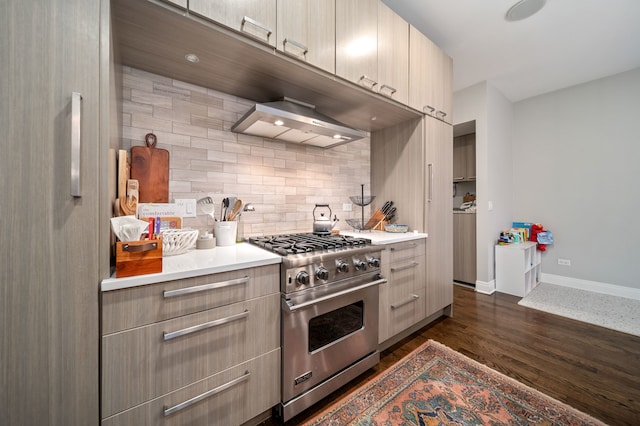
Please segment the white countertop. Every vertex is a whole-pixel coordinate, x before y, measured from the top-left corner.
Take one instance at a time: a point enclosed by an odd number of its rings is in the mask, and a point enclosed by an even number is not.
[[[180,255],[163,257],[163,272],[115,279],[115,275],[101,282],[101,291],[108,291],[161,282],[241,269],[281,263],[282,256],[278,255],[248,243],[241,243],[231,246],[200,250],[196,249]]]
[[[427,238],[429,234],[409,231],[405,233],[395,233],[383,231],[364,231],[360,232],[354,231],[342,231],[341,229],[340,234],[350,236],[370,239],[373,245],[389,244],[419,239]]]

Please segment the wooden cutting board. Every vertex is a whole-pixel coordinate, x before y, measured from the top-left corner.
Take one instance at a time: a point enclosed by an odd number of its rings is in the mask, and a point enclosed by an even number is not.
[[[169,199],[169,152],[164,149],[156,149],[157,138],[153,133],[149,133],[145,137],[146,146],[135,146],[131,148],[131,179],[138,179],[139,187],[139,197],[138,202],[143,203],[168,203]]]

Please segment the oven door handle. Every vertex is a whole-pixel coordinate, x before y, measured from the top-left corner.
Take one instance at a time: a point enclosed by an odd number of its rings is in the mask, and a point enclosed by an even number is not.
[[[347,289],[328,295],[316,298],[299,304],[295,304],[291,305],[290,302],[284,301],[283,305],[287,307],[288,311],[291,312],[313,305],[352,293],[374,286],[376,286],[387,282],[387,279],[380,275],[378,279],[369,283],[364,284],[359,286]]]

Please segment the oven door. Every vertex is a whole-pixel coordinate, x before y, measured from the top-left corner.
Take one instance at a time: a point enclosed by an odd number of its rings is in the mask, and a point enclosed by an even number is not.
[[[325,285],[282,300],[282,401],[286,402],[310,389],[377,350],[378,342],[378,310],[379,292],[378,285],[387,281],[377,273],[371,273],[363,276]]]

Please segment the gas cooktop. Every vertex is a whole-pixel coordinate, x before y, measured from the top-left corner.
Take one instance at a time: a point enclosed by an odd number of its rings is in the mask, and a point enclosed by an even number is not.
[[[249,239],[250,243],[283,256],[286,256],[294,254],[311,253],[334,249],[345,249],[366,246],[371,244],[371,240],[365,238],[361,238],[336,234],[326,234],[300,233],[298,234],[291,234],[257,237],[253,237]]]

